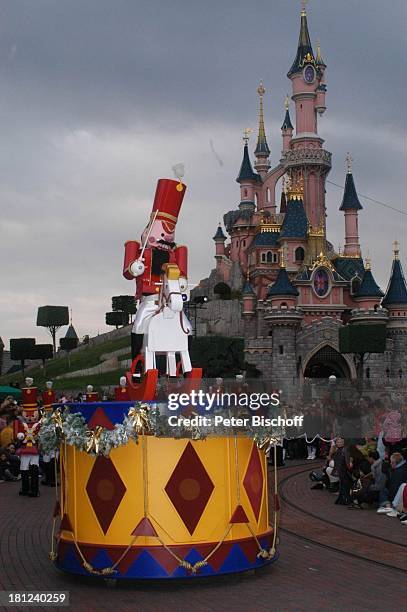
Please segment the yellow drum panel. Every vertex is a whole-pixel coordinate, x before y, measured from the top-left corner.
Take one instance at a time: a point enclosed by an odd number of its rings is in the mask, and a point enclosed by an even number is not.
[[[121,483],[122,496],[112,517],[105,534],[87,492],[88,484],[97,459],[72,447],[67,447],[65,457],[62,509],[68,516],[74,530],[76,539],[90,544],[127,545],[132,538],[132,533],[143,517],[145,509],[145,493],[147,515],[160,538],[167,545],[220,541],[224,537],[232,515],[239,501],[249,519],[251,528],[256,535],[268,531],[266,458],[263,452],[259,452],[250,438],[212,438],[196,441],[146,436],[137,444],[132,441],[125,446],[113,450],[109,456]],[[227,539],[248,538],[247,524],[233,524]],[[138,536],[137,545],[159,545],[158,538]],[[194,510],[183,516],[185,505],[195,504],[196,499],[199,508]],[[63,531],[64,538],[70,539],[70,531]],[[145,486],[143,473],[148,475]],[[171,490],[166,488],[171,481]],[[187,500],[183,505],[182,496]],[[145,461],[143,469],[143,454]]]

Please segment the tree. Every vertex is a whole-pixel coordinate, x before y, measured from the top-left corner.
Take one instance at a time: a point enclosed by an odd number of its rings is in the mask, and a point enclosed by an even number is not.
[[[220,282],[215,285],[213,290],[215,294],[220,298],[218,299],[226,300],[230,300],[231,298],[231,288],[227,284],[223,282]]]
[[[46,372],[45,363],[47,359],[52,359],[54,354],[53,348],[53,344],[36,344],[32,347],[29,358],[32,359],[41,359],[43,364],[44,372]]]
[[[112,311],[116,312],[121,311],[127,315],[126,319],[127,323],[123,323],[123,326],[127,324],[130,317],[130,322],[132,322],[132,317],[136,312],[137,309],[136,306],[135,296],[123,295],[125,296],[112,296]]]
[[[37,326],[41,326],[47,328],[52,337],[54,354],[56,353],[56,334],[58,330],[61,327],[69,323],[69,311],[67,306],[51,306],[46,306],[38,307],[37,320]]]
[[[105,318],[106,324],[111,326],[115,326],[117,330],[119,327],[124,325],[123,321],[126,316],[125,312],[119,311],[115,311],[117,312],[110,312],[106,313]]]
[[[68,355],[68,362],[69,368],[71,367],[70,358],[70,352],[76,348],[77,348],[79,341],[77,337],[63,337],[65,338],[60,338],[60,346],[61,350],[63,350],[67,351]]]
[[[10,356],[13,361],[20,361],[23,374],[24,376],[25,365],[25,361],[29,359],[36,342],[34,338],[20,338],[16,339],[10,339]]]

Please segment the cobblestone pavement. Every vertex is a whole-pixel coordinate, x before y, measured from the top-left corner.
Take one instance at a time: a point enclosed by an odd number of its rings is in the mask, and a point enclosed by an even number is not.
[[[314,612],[345,608],[351,612],[392,610],[404,609],[407,596],[407,528],[394,519],[376,514],[373,510],[353,511],[333,505],[334,495],[320,491],[311,491],[308,476],[309,466],[303,464],[282,469],[280,473],[282,500],[282,514],[280,538],[280,560],[272,566],[252,575],[219,579],[210,582],[202,581],[193,584],[161,585],[154,584],[120,585],[110,589],[103,583],[59,573],[48,560],[51,524],[50,517],[53,507],[53,491],[43,487],[41,497],[36,499],[18,497],[19,483],[0,483],[0,588],[6,590],[64,590],[70,592],[71,609],[76,611],[143,612],[179,611],[193,608],[194,612],[213,611],[310,611]]]

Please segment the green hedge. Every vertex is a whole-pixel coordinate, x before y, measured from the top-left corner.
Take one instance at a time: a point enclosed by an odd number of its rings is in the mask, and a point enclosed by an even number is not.
[[[204,376],[209,378],[224,377],[231,377],[240,373],[244,368],[244,339],[218,336],[207,336],[203,337],[192,338],[190,352],[192,364],[196,367],[202,367]]]
[[[339,349],[341,353],[384,353],[386,346],[386,326],[382,324],[355,324],[353,325],[346,325],[339,330]]]

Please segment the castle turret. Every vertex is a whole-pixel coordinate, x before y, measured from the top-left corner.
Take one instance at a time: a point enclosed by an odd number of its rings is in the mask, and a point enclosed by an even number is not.
[[[349,153],[347,155],[347,171],[344,194],[340,210],[344,212],[345,218],[345,239],[344,256],[359,257],[361,254],[359,241],[358,222],[358,212],[363,209],[357,194],[352,172],[352,159]]]
[[[224,235],[220,222],[218,227],[213,239],[215,243],[215,253],[216,267],[217,273],[220,278],[224,278],[224,264],[226,257],[226,253],[225,246],[226,236]]]
[[[396,312],[400,314],[397,315],[407,317],[407,290],[406,283],[399,256],[399,246],[398,242],[394,242],[394,258],[390,281],[385,295],[382,301],[382,306],[389,310],[390,316]]]
[[[353,294],[353,299],[359,304],[361,308],[368,309],[377,307],[384,294],[374,279],[371,269],[371,263],[369,258],[367,258],[365,264],[365,269],[362,281],[357,291]]]
[[[266,308],[265,319],[266,323],[271,326],[272,344],[272,375],[273,383],[278,385],[284,392],[287,399],[294,390],[293,383],[297,375],[297,358],[295,348],[296,344],[295,340],[297,332],[303,319],[303,312],[296,307],[296,300],[299,292],[292,284],[287,273],[285,266],[284,253],[282,248],[280,259],[280,269],[276,280],[269,290],[267,296],[271,301],[271,308]]]
[[[299,291],[293,285],[288,275],[285,264],[284,252],[282,248],[280,255],[280,268],[275,283],[268,289],[267,298],[271,299],[272,305],[279,307],[283,306],[288,307],[294,307],[296,303],[296,299],[299,295]]]
[[[389,316],[388,333],[393,342],[392,362],[390,370],[392,376],[401,378],[407,376],[407,287],[401,263],[399,257],[399,244],[396,240],[394,244],[394,259],[391,273],[391,277],[384,297],[382,301],[382,306],[388,310]]]
[[[254,172],[250,160],[248,148],[248,143],[250,130],[246,129],[244,132],[243,142],[244,141],[243,157],[240,169],[239,174],[236,180],[240,184],[241,196],[241,201],[239,207],[240,210],[250,210],[252,213],[255,209],[255,185],[260,179],[259,175]]]
[[[320,226],[322,218],[325,232],[325,185],[326,177],[331,167],[331,154],[323,148],[324,140],[318,135],[318,114],[325,110],[325,64],[321,57],[319,61],[315,58],[308,29],[307,16],[304,3],[301,14],[300,34],[295,59],[288,73],[288,77],[292,83],[292,99],[295,104],[295,135],[283,137],[284,148],[281,162],[294,180],[303,177],[304,183],[304,197],[303,202],[306,214],[310,224],[314,228]]]
[[[289,110],[289,97],[287,94],[285,102],[285,110],[286,110],[284,119],[283,123],[281,127],[283,142],[283,153],[289,150],[294,128],[291,121]]]
[[[255,314],[255,309],[256,295],[254,290],[250,282],[249,275],[247,275],[247,278],[242,290],[243,306],[243,310],[242,314],[246,316]]]
[[[294,184],[292,183],[288,186],[287,198],[288,198],[285,215],[280,234],[280,243],[285,249],[288,264],[293,264],[296,262],[303,262],[305,258],[305,251],[307,244],[308,228],[309,226],[303,203],[303,186],[300,180]],[[298,248],[302,249],[302,254],[300,258]]]
[[[270,151],[267,141],[265,132],[264,119],[263,99],[265,92],[263,81],[261,81],[257,91],[259,96],[259,121],[257,145],[254,153],[256,157],[255,168],[259,172],[260,176],[264,176],[268,171],[270,167],[269,159]]]
[[[217,230],[214,236],[213,235],[213,239],[215,243],[216,252],[216,256],[221,256],[225,255],[225,245],[226,237],[224,234],[220,222],[217,229]]]

